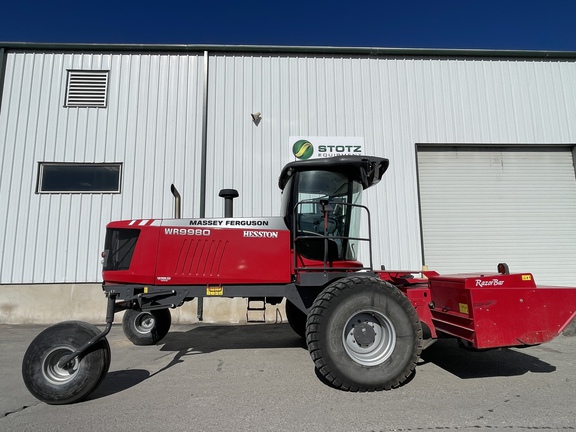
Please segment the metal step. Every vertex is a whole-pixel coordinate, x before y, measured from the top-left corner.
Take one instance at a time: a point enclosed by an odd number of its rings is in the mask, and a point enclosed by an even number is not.
[[[266,323],[266,303],[264,297],[251,297],[247,299],[247,304],[246,319],[247,323]]]

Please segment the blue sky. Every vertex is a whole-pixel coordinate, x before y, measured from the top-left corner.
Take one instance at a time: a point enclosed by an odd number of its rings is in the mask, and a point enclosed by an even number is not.
[[[171,44],[291,45],[296,46],[338,46],[416,48],[491,49],[576,51],[576,0],[463,0],[331,1],[217,0],[113,1],[107,0],[82,2],[9,0],[0,9],[0,41],[10,42]]]

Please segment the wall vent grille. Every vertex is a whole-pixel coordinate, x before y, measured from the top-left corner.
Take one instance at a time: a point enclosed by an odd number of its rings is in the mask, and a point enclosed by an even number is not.
[[[107,97],[108,79],[109,71],[97,71],[75,70],[69,70],[67,83],[66,94],[65,107],[92,107],[105,108],[107,105]]]

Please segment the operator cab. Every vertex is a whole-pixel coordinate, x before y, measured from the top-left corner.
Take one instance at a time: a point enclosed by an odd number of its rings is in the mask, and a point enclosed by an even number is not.
[[[370,242],[370,235],[366,238],[360,237],[360,227],[363,214],[369,219],[369,210],[361,204],[361,195],[363,190],[379,182],[389,164],[388,159],[368,156],[341,156],[321,159],[314,159],[289,163],[283,168],[279,181],[279,186],[283,192],[282,214],[292,234],[292,244],[295,251],[295,269],[324,269],[328,267],[351,268],[357,269],[363,265],[357,261],[359,242],[364,241]]]

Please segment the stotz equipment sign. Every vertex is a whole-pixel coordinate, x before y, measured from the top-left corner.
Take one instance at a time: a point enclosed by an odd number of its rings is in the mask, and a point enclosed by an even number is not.
[[[326,137],[304,136],[289,136],[290,150],[290,161],[303,160],[318,158],[322,158],[346,155],[364,155],[364,141],[363,137]]]

